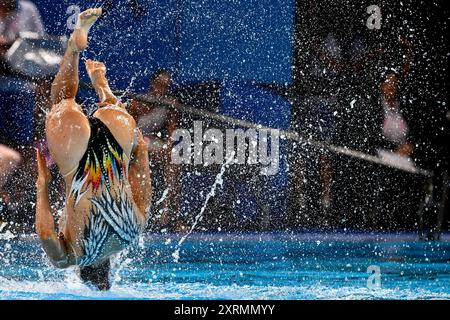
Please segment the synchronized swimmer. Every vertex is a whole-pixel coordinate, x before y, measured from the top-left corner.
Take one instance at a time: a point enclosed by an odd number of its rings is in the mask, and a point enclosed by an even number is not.
[[[56,230],[48,195],[48,188],[51,177],[43,155],[37,150],[38,179],[37,183],[36,230],[40,238],[44,249],[53,265],[59,268],[64,268],[75,265],[80,266],[80,278],[101,290],[108,290],[110,286],[109,277],[110,257],[137,242],[140,233],[144,230],[149,218],[149,209],[151,198],[151,184],[147,145],[135,121],[109,87],[106,75],[106,68],[103,63],[90,60],[86,60],[86,68],[92,83],[99,97],[98,109],[90,116],[86,116],[75,100],[79,81],[78,69],[80,54],[87,46],[89,29],[101,15],[102,8],[85,10],[79,16],[76,28],[70,38],[61,66],[52,85],[51,96],[53,106],[46,119],[45,129],[50,152],[65,180],[66,186],[65,207],[59,222],[59,231]]]

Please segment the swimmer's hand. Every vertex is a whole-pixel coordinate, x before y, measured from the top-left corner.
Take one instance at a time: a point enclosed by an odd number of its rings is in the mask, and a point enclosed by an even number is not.
[[[44,156],[40,151],[39,149],[36,149],[37,153],[37,171],[38,169],[37,186],[38,188],[42,186],[48,186],[48,184],[51,180],[52,177],[50,171],[46,165],[46,161]]]

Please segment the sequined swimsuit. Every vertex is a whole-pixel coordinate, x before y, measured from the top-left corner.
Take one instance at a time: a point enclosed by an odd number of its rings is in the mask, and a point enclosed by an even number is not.
[[[124,151],[105,124],[95,117],[89,118],[91,133],[87,149],[75,171],[70,190],[70,194],[75,200],[74,207],[89,190],[93,196],[89,199],[92,203],[87,223],[84,230],[84,236],[80,243],[84,254],[77,259],[77,265],[86,266],[96,263],[103,255],[107,241],[112,237],[116,239],[124,246],[133,245],[137,242],[140,230],[132,200],[123,189],[124,183],[128,178],[128,167],[125,161],[127,157]]]

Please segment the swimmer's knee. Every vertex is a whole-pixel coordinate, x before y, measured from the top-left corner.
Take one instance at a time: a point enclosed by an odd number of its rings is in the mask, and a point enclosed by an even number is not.
[[[110,269],[110,259],[105,260],[105,261],[95,265],[90,266],[80,267],[80,277],[84,283],[93,286],[98,290],[105,291],[110,289],[111,285],[109,277]]]

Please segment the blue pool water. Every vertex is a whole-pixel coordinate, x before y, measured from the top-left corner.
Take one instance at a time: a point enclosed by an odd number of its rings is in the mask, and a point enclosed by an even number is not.
[[[440,242],[420,242],[415,234],[281,234],[217,234],[213,235],[195,234],[188,237],[181,247],[179,261],[175,262],[173,257],[180,235],[157,235],[147,234],[138,248],[116,258],[112,270],[113,286],[109,292],[99,292],[92,290],[81,283],[76,274],[76,269],[58,270],[50,265],[35,236],[12,236],[0,238],[0,299],[450,299],[450,235],[446,235]],[[368,266],[378,266],[380,271],[380,286],[368,286]]]

